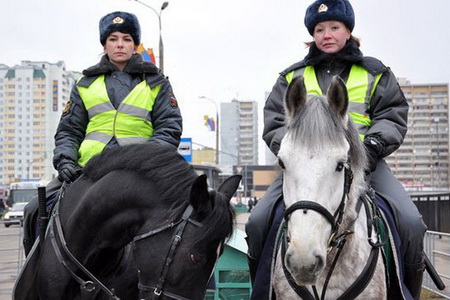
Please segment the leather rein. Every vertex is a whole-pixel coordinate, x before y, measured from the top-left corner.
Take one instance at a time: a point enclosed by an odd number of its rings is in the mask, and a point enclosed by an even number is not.
[[[96,294],[100,290],[107,294],[111,300],[121,300],[115,293],[114,289],[109,289],[82,264],[71,252],[68,248],[65,240],[58,209],[59,201],[54,210],[48,233],[49,236],[59,262],[65,267],[75,281],[80,284],[82,299],[92,299]],[[171,245],[167,254],[164,265],[156,286],[147,286],[141,283],[139,277],[138,289],[142,291],[153,291],[153,295],[152,299],[158,299],[163,296],[176,300],[190,300],[179,295],[164,290],[164,283],[177,248],[181,241],[187,223],[191,223],[198,227],[202,227],[202,224],[190,218],[193,208],[190,204],[185,210],[180,220],[176,222],[172,222],[143,234],[134,237],[131,243],[135,244],[137,242],[155,235],[170,229],[175,228],[175,232],[172,238]],[[80,271],[88,280],[83,279],[74,272]]]
[[[344,215],[346,203],[352,182],[353,178],[353,174],[350,166],[346,166],[344,172],[344,189],[340,204],[333,215],[323,206],[316,202],[305,200],[301,200],[294,203],[285,210],[283,223],[280,228],[277,249],[279,249],[281,244],[282,268],[288,282],[294,291],[304,300],[321,300],[325,299],[326,290],[331,277],[347,239],[347,236],[353,234],[352,228],[357,219],[351,222],[349,228],[338,234],[339,229]],[[336,253],[329,270],[320,297],[317,291],[316,286],[312,286],[314,295],[304,286],[297,285],[294,279],[285,266],[284,260],[287,250],[288,238],[286,234],[290,215],[297,210],[303,210],[305,214],[309,210],[315,211],[327,219],[332,228],[329,240],[328,254],[334,248],[338,249]],[[367,223],[368,241],[372,248],[367,262],[362,272],[353,283],[337,300],[349,300],[354,299],[365,289],[372,278],[377,264],[380,248],[385,244],[386,240],[375,243],[372,240],[372,228],[374,228],[378,241],[380,241],[380,231],[378,226],[381,220],[382,226],[387,227],[375,202],[369,195],[362,195],[359,200],[357,206],[358,216],[362,204],[364,204],[367,218]]]

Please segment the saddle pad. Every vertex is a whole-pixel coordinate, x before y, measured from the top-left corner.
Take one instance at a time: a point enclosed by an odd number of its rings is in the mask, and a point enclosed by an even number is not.
[[[285,207],[283,200],[279,200],[274,207],[273,215],[273,219],[261,256],[256,273],[255,279],[252,288],[252,292],[250,300],[271,299],[271,294],[272,290],[271,285],[271,273],[272,261],[278,230],[283,219]]]
[[[397,228],[395,218],[392,210],[389,204],[384,198],[377,194],[375,194],[375,200],[382,213],[384,218],[388,225],[389,229],[389,237],[390,245],[393,251],[393,263],[394,270],[390,270],[389,279],[390,277],[390,287],[388,290],[388,295],[389,299],[399,299],[414,300],[410,293],[403,281],[404,277],[404,268],[403,259],[400,236]]]

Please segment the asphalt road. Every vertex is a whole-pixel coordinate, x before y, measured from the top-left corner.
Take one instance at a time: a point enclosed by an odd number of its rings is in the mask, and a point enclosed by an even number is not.
[[[22,234],[21,227],[17,225],[12,225],[7,229],[0,221],[0,300],[11,300],[11,293],[20,268],[24,260],[23,254],[23,250],[19,243],[22,239]]]

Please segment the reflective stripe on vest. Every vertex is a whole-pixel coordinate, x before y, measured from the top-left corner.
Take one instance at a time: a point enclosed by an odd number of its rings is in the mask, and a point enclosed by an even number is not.
[[[104,75],[101,75],[87,87],[78,86],[78,91],[88,113],[89,121],[86,131],[86,135],[79,149],[79,158],[78,163],[83,167],[94,156],[100,153],[114,136],[120,146],[132,144],[145,143],[153,136],[153,126],[148,116],[151,111],[161,86],[159,85],[152,89],[147,85],[146,81],[142,81],[129,93],[116,110],[109,99],[107,92]]]
[[[363,140],[365,135],[373,122],[367,112],[370,106],[370,100],[380,79],[382,74],[375,76],[370,73],[365,69],[357,65],[353,65],[350,71],[346,84],[349,100],[349,115],[356,126],[361,139]],[[285,77],[289,84],[292,82],[293,78],[303,75],[305,79],[305,84],[308,94],[317,95],[322,95],[322,91],[318,82],[316,74],[313,66],[306,66],[306,67],[292,71],[285,75]]]

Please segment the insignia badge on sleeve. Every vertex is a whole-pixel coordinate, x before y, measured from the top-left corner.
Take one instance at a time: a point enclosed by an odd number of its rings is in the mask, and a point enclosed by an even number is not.
[[[171,92],[169,96],[170,98],[170,106],[175,109],[178,108],[178,103],[175,96],[173,92]]]

